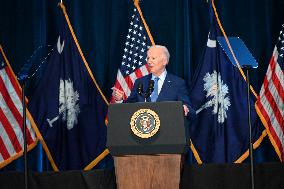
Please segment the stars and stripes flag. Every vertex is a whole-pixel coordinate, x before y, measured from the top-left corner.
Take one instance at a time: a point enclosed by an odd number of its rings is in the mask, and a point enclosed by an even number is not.
[[[117,79],[116,79],[114,87],[124,92],[124,99],[126,99],[130,94],[132,88],[136,79],[149,74],[149,71],[146,63],[147,53],[148,48],[152,45],[154,45],[154,43],[148,28],[143,17],[141,10],[137,2],[133,4],[136,6],[133,9],[133,14],[132,14],[128,31],[125,44],[124,53],[122,57],[122,62],[117,74]],[[112,97],[111,102],[114,102],[114,99]]]
[[[267,71],[256,105],[257,112],[261,119],[268,132],[271,141],[279,157],[282,162],[284,161],[284,76],[283,72],[284,68],[283,62],[284,50],[284,25],[283,23],[278,41],[274,49],[273,54],[268,67]]]
[[[0,169],[23,154],[24,145],[23,128],[23,108],[21,100],[22,93],[21,88],[14,74],[1,46],[0,47],[0,109]],[[27,120],[26,122],[27,128],[26,132],[27,136],[27,140],[28,150],[34,147],[37,143],[37,139],[35,134],[32,128],[33,121],[28,111],[27,112]]]

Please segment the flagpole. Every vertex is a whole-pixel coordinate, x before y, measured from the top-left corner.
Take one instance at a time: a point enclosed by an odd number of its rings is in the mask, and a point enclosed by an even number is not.
[[[24,153],[23,151],[24,155],[24,181],[25,189],[28,189],[28,176],[27,159],[27,145],[26,128],[27,130],[26,123],[26,109],[25,92],[25,86],[26,82],[24,78],[22,81],[22,96],[23,112],[23,131],[24,147]]]
[[[247,86],[247,95],[248,113],[248,117],[249,135],[249,149],[250,163],[250,167],[251,185],[251,189],[253,189],[255,188],[254,173],[254,168],[253,151],[252,134],[251,118],[251,114],[250,97],[250,85],[249,70],[251,67],[251,65],[246,65],[242,67],[246,70]]]

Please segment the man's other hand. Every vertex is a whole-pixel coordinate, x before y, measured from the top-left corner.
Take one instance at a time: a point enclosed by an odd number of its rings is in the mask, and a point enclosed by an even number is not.
[[[113,90],[112,95],[116,102],[117,101],[122,101],[123,99],[123,95],[124,95],[123,91],[120,90],[114,87],[111,89]]]

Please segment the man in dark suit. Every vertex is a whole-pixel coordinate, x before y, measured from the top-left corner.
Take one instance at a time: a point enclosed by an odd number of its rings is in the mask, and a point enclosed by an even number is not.
[[[144,96],[139,94],[138,90],[139,86],[143,86],[143,91],[147,91],[151,79],[154,81],[154,89],[150,96],[146,100],[148,102],[173,101],[182,101],[184,110],[185,116],[192,118],[195,117],[195,112],[191,106],[187,87],[184,80],[174,75],[167,72],[166,66],[169,62],[170,55],[166,47],[158,45],[151,46],[147,52],[147,63],[151,74],[147,75],[136,80],[130,95],[124,102],[145,102]],[[116,102],[122,102],[123,98],[123,93],[120,89],[113,88],[113,96]]]

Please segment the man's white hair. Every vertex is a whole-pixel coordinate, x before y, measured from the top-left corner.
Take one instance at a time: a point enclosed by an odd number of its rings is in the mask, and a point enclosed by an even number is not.
[[[148,49],[154,48],[158,48],[162,49],[164,54],[168,64],[170,58],[170,54],[168,50],[165,46],[159,45],[154,45],[152,46]]]

